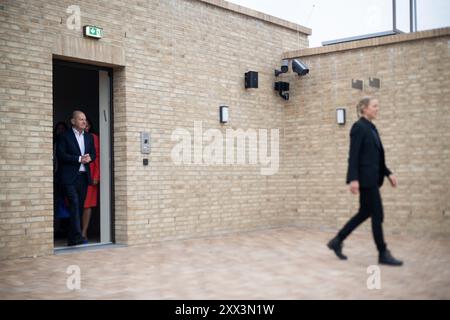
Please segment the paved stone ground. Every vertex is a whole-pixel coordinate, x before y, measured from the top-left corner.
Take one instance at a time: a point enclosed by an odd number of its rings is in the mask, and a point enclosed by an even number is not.
[[[350,258],[346,261],[339,261],[324,244],[334,235],[330,232],[307,230],[296,228],[281,228],[217,237],[167,242],[150,245],[104,249],[35,258],[12,260],[0,262],[0,299],[7,299],[450,299],[450,238],[440,239],[423,239],[404,236],[387,236],[387,241],[395,256],[404,259],[405,263],[403,267],[380,266],[381,274],[381,290],[367,290],[367,267],[377,263],[377,254],[370,233],[363,231],[352,234],[345,243],[344,251]],[[66,286],[68,265],[78,265],[81,269],[81,289],[72,292]]]

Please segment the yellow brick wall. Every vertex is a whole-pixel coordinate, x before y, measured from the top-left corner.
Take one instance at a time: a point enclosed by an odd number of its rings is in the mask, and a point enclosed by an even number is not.
[[[336,230],[358,209],[358,197],[351,195],[345,183],[349,142],[349,133],[351,126],[357,119],[355,107],[359,99],[365,95],[371,95],[379,99],[380,105],[379,119],[375,121],[385,147],[388,167],[398,176],[399,184],[398,189],[392,189],[386,179],[382,191],[384,203],[386,233],[406,233],[422,236],[450,235],[450,227],[450,42],[449,29],[435,31],[443,36],[429,38],[423,37],[434,32],[404,35],[316,49],[307,49],[289,53],[284,56],[298,57],[310,67],[310,74],[302,79],[290,74],[288,79],[291,83],[291,100],[285,108],[285,143],[291,147],[285,157],[293,176],[292,180],[295,185],[295,209],[290,216],[291,223],[300,226]],[[347,124],[343,126],[336,125],[336,110],[339,106],[347,109]],[[351,89],[351,79],[364,80],[364,90]],[[369,77],[380,78],[382,88],[374,89],[369,86]],[[370,229],[370,223],[366,223],[365,228]],[[377,46],[358,47],[372,44]]]
[[[179,167],[170,160],[170,151],[174,144],[170,139],[172,131],[179,127],[192,131],[193,121],[203,121],[204,130],[216,128],[224,132],[226,128],[258,129],[282,128],[283,109],[272,89],[273,69],[278,67],[283,52],[308,47],[306,34],[300,34],[276,20],[270,22],[196,0],[143,1],[60,1],[2,1],[0,8],[0,50],[1,54],[0,125],[0,258],[7,258],[51,254],[53,249],[52,108],[52,54],[81,61],[96,60],[110,65],[120,61],[114,72],[115,231],[117,242],[131,244],[240,231],[286,224],[282,201],[288,187],[284,175],[262,176],[256,166]],[[80,31],[68,29],[66,8],[75,4],[81,8],[81,25],[91,24],[102,27],[106,35],[99,41],[83,38]],[[152,136],[152,151],[149,167],[143,167],[138,133],[148,130]],[[244,73],[249,70],[259,71],[259,89],[246,91],[243,84]],[[218,109],[221,104],[230,106],[231,120],[227,126],[220,126],[218,119]]]

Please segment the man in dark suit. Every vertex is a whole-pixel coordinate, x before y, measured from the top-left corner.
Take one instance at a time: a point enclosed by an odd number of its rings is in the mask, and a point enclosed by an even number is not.
[[[350,184],[350,191],[354,194],[360,194],[360,205],[359,212],[348,221],[335,237],[328,243],[328,247],[341,259],[348,259],[342,252],[342,243],[351,233],[355,229],[368,218],[371,217],[373,235],[379,254],[379,263],[383,264],[399,266],[403,264],[403,262],[394,258],[388,249],[384,240],[382,227],[383,217],[383,207],[379,189],[383,185],[384,177],[387,176],[393,188],[397,186],[397,179],[387,167],[385,161],[384,149],[379,135],[375,126],[372,122],[377,116],[379,107],[377,100],[368,97],[361,100],[357,106],[357,111],[361,116],[359,120],[352,126],[350,134],[350,147],[348,163],[347,184]]]
[[[89,133],[84,131],[86,127],[86,117],[84,113],[80,111],[74,111],[71,118],[72,128],[70,129],[60,137],[57,147],[57,155],[59,163],[58,172],[58,178],[59,182],[63,187],[65,196],[68,198],[70,207],[70,224],[68,236],[68,246],[83,244],[88,242],[83,238],[81,233],[80,218],[82,214],[88,185],[92,183],[90,173],[89,165],[96,157],[93,138]]]

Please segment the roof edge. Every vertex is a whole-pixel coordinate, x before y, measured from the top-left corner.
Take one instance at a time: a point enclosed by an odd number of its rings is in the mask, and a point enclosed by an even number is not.
[[[308,48],[286,52],[282,55],[283,59],[290,59],[302,57],[338,52],[370,47],[386,45],[412,41],[425,39],[446,36],[450,35],[450,27],[444,27],[446,28],[441,28],[409,33],[398,34],[389,36],[377,37],[373,38],[342,43],[331,45],[312,48]]]
[[[248,8],[227,1],[221,0],[198,0],[198,1],[221,8],[244,15],[273,24],[307,35],[311,35],[312,31],[311,29],[301,25],[270,15]]]

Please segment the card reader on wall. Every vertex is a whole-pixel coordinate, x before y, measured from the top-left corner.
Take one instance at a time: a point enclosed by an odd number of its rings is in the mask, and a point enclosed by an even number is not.
[[[150,133],[148,132],[141,132],[141,153],[144,154],[150,154],[151,147],[150,142]]]

